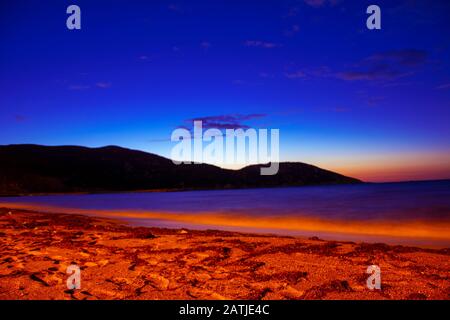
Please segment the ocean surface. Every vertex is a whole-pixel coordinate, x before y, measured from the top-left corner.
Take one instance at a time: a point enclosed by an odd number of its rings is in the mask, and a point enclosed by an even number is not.
[[[355,241],[384,242],[395,244],[441,247],[450,247],[450,180],[440,181],[344,185],[232,190],[169,192],[149,192],[12,197],[0,198],[0,206],[19,207],[46,211],[90,214],[122,219],[133,225],[179,228],[214,229],[277,234],[284,235],[316,236],[326,239]]]

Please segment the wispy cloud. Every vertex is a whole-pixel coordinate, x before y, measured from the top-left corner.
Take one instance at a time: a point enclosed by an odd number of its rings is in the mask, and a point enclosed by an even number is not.
[[[333,107],[335,108],[331,108],[330,111],[338,113],[343,113],[352,111],[351,110],[351,109],[347,107]]]
[[[15,122],[23,122],[27,120],[27,117],[23,115],[17,114],[13,116],[15,117],[14,118]]]
[[[289,7],[287,13],[284,17],[296,17],[298,14],[300,10],[299,9],[297,6],[291,6],[293,7]]]
[[[352,109],[348,107],[342,106],[334,106],[336,107],[332,107],[318,108],[313,111],[319,112],[332,113],[347,113],[352,111]]]
[[[424,64],[427,60],[428,55],[426,51],[413,49],[406,49],[404,50],[388,51],[374,54],[355,65],[355,70],[345,71],[336,73],[336,77],[343,80],[353,81],[356,80],[379,80],[394,79],[411,75],[415,72],[417,68]]]
[[[284,34],[286,37],[290,37],[295,35],[296,34],[300,31],[300,26],[296,24],[292,25],[289,29],[285,30]]]
[[[307,68],[290,71],[284,72],[284,76],[289,79],[305,79],[317,77],[319,78],[334,77],[334,76],[330,68],[326,66],[319,66],[321,67]]]
[[[305,78],[307,76],[305,72],[299,70],[299,71],[292,72],[288,72],[284,73],[285,77],[290,79],[294,79]]]
[[[98,82],[93,85],[81,84],[77,84],[69,85],[68,89],[71,90],[75,91],[79,91],[88,90],[94,88],[106,89],[111,87],[113,85],[109,82]]]
[[[183,12],[182,7],[178,4],[173,3],[168,5],[168,9],[173,12],[177,12],[179,13]]]
[[[436,88],[438,89],[450,89],[450,83],[446,83],[446,84],[441,85]]]
[[[406,72],[395,69],[388,65],[377,65],[379,66],[374,66],[366,70],[356,71],[347,71],[336,73],[336,77],[339,79],[348,81],[363,80],[377,80],[390,79],[394,79],[410,75],[412,72]]]
[[[209,49],[211,47],[211,43],[207,41],[202,41],[200,44],[201,47],[205,49]]]
[[[366,104],[371,107],[374,107],[378,105],[383,101],[385,100],[385,97],[381,96],[370,96],[372,97],[368,97],[366,101]]]
[[[78,85],[69,85],[69,90],[73,90],[77,91],[82,90],[86,90],[90,88],[90,86],[88,85],[80,85],[76,84]]]
[[[304,0],[305,4],[312,7],[317,8],[323,7],[329,5],[329,6],[333,6],[337,5],[340,1],[341,0]]]
[[[235,79],[237,80],[233,80],[232,83],[234,85],[243,85],[247,84],[247,82],[243,80],[239,79]]]
[[[258,76],[262,78],[273,78],[273,74],[266,72],[263,71],[259,73]]]
[[[426,51],[413,49],[405,49],[403,50],[396,50],[383,52],[375,54],[367,58],[366,60],[372,62],[380,62],[384,63],[388,62],[392,63],[399,64],[406,67],[415,67],[423,64],[427,61],[428,54]]]
[[[428,54],[426,51],[413,49],[405,49],[403,50],[387,51],[374,54],[356,63],[348,70],[340,71],[332,70],[328,66],[323,66],[316,68],[308,68],[291,71],[283,73],[287,79],[305,79],[317,77],[320,78],[333,78],[348,81],[360,81],[393,80],[413,75],[420,67],[427,63],[428,59]]]
[[[97,82],[96,85],[96,87],[104,89],[109,88],[110,88],[112,84],[109,82]]]
[[[257,40],[248,40],[244,42],[244,45],[248,47],[254,47],[269,48],[267,49],[279,47],[282,45],[276,43],[263,41]]]
[[[200,117],[192,118],[185,120],[186,124],[192,125],[194,121],[202,121],[202,125],[204,129],[215,128],[220,130],[225,129],[236,129],[238,128],[247,129],[251,127],[245,122],[266,117],[268,114],[258,113],[252,114],[229,114],[213,116]]]
[[[233,79],[231,82],[232,85],[237,86],[243,86],[252,87],[259,86],[263,85],[263,82],[259,81],[256,80],[256,81],[240,79]],[[272,76],[269,74],[261,73],[257,75],[259,75],[259,78],[268,78]]]
[[[305,3],[310,6],[314,7],[318,8],[316,7],[320,7],[324,5],[325,5],[326,1],[327,0],[304,0]]]

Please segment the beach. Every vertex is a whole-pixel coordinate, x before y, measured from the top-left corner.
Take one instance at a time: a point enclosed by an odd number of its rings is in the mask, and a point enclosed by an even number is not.
[[[30,210],[0,208],[0,299],[181,299],[266,299],[270,300],[287,299],[450,299],[450,250],[387,245],[380,243],[361,243],[338,241],[326,241],[313,236],[308,238],[242,233],[213,230],[198,231],[185,229],[172,229],[149,227],[133,227],[118,220],[73,214],[47,213]],[[366,272],[369,265],[378,265],[381,271],[381,289],[369,290],[366,283],[369,276]],[[65,272],[70,265],[80,266],[81,289],[68,289],[66,282],[70,275]]]

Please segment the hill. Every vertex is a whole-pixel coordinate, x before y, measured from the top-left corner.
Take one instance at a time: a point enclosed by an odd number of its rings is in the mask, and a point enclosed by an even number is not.
[[[148,190],[164,189],[175,190],[240,188],[263,187],[296,186],[307,185],[357,183],[361,181],[310,165],[302,163],[280,163],[280,168],[278,174],[271,176],[260,176],[260,165],[253,165],[237,170],[229,170],[206,164],[186,165],[176,165],[169,159],[150,153],[113,146],[94,148],[75,146],[6,145],[0,147],[0,195],[11,195],[41,193],[93,192]]]

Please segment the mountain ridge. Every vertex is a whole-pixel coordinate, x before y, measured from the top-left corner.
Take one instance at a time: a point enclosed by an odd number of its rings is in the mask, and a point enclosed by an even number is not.
[[[12,144],[10,145],[0,145],[0,195],[20,195],[44,193],[101,192],[117,192],[128,191],[221,189],[315,185],[361,183],[362,181],[311,165],[300,162],[280,162],[279,174],[271,176],[261,176],[259,168],[267,165],[261,164],[251,165],[237,170],[225,169],[209,164],[187,164],[175,165],[170,159],[151,153],[112,145],[94,148],[70,145],[58,146],[46,146],[34,144]]]

